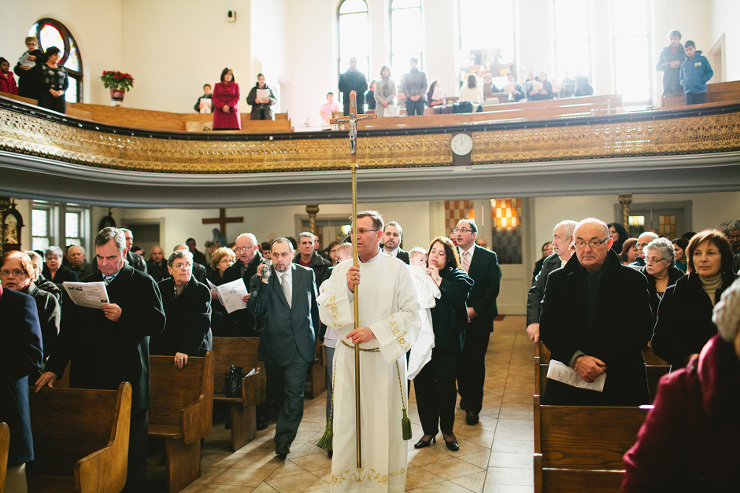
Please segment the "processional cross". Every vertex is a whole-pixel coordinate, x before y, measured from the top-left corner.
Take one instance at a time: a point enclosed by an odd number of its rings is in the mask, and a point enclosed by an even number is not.
[[[353,259],[353,266],[358,266],[358,258],[356,236],[357,238],[357,184],[356,171],[358,167],[356,150],[357,144],[357,121],[368,119],[377,118],[377,114],[357,114],[356,93],[350,92],[350,114],[346,117],[329,120],[333,124],[349,122],[350,149],[352,180],[352,220],[355,230],[352,235]],[[356,431],[357,468],[362,468],[360,413],[360,352],[359,343],[354,346],[355,365]],[[354,328],[356,331],[359,327],[359,285],[356,285],[354,295]]]

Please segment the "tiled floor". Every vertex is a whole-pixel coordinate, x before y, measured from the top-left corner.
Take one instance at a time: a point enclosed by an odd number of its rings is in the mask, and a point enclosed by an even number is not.
[[[484,405],[478,426],[466,426],[464,412],[457,409],[455,431],[460,447],[458,453],[447,450],[439,434],[437,444],[423,450],[414,450],[413,445],[422,435],[412,391],[410,414],[413,425],[413,438],[408,444],[409,466],[406,487],[408,492],[533,492],[532,456],[533,444],[532,391],[534,383],[532,360],[534,349],[524,330],[524,316],[507,316],[503,321],[497,322],[488,350]],[[219,491],[288,492],[328,491],[331,463],[326,453],[314,445],[323,433],[325,425],[325,393],[316,398],[305,402],[305,414],[287,460],[281,461],[274,456],[274,423],[258,434],[258,438],[235,453],[229,450],[229,433],[221,425],[215,426],[203,449],[203,473],[201,478],[187,488],[187,492]],[[162,484],[157,477],[163,468],[150,467],[153,471],[151,485]]]

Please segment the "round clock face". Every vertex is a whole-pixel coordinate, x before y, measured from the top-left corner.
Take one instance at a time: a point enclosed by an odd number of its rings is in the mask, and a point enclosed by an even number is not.
[[[473,141],[470,135],[462,133],[456,135],[452,138],[451,145],[451,149],[453,153],[459,156],[463,156],[468,154],[472,151],[473,145]]]

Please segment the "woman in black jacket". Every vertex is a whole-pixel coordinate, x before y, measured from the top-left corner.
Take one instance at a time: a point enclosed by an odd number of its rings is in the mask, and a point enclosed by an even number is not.
[[[427,272],[440,289],[441,297],[432,309],[432,323],[435,336],[435,344],[430,362],[425,365],[414,380],[418,412],[425,435],[415,444],[415,448],[428,447],[436,438],[437,431],[441,428],[448,450],[457,451],[459,447],[453,431],[456,396],[456,377],[458,362],[464,339],[464,329],[467,322],[467,312],[466,301],[473,282],[465,271],[461,269],[457,252],[449,237],[436,237],[430,246]]]
[[[277,101],[271,89],[265,83],[265,77],[261,72],[258,76],[257,84],[251,89],[247,97],[247,102],[252,108],[250,116],[250,120],[273,120],[274,116],[271,108]],[[265,94],[259,94],[258,91],[261,91]]]
[[[650,242],[645,248],[645,257],[646,265],[640,270],[646,277],[648,281],[648,291],[650,295],[650,303],[653,316],[653,327],[657,318],[657,312],[660,301],[664,295],[667,288],[675,284],[679,278],[683,277],[683,272],[675,267],[675,252],[672,244],[667,238],[659,238]]]
[[[673,369],[684,367],[692,357],[700,352],[709,339],[718,332],[712,320],[712,310],[722,293],[737,277],[732,270],[733,257],[730,243],[722,232],[715,230],[706,230],[693,236],[687,248],[688,266],[688,274],[677,281],[675,285],[667,288],[658,308],[658,315],[652,339],[652,347],[655,354],[671,364]]]
[[[211,296],[208,287],[192,277],[192,254],[185,250],[177,250],[168,258],[168,269],[172,277],[162,280],[158,284],[162,297],[162,303],[165,311],[166,323],[164,332],[150,337],[150,354],[173,355],[175,366],[180,370],[186,365],[189,356],[204,356],[207,350],[212,349],[212,337],[210,324],[211,314]]]

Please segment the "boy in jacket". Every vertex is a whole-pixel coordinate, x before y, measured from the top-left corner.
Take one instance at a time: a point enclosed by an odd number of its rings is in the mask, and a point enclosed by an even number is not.
[[[694,41],[688,40],[684,46],[686,57],[680,68],[680,84],[683,86],[687,105],[704,103],[706,99],[707,83],[713,76],[713,71],[706,57],[700,54],[703,52],[696,50]]]

